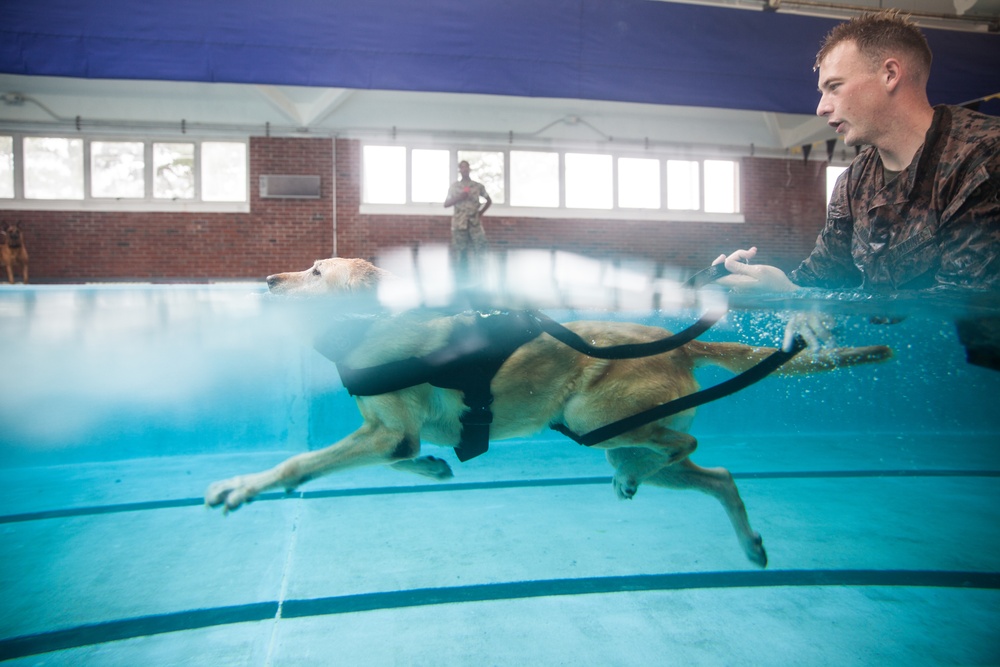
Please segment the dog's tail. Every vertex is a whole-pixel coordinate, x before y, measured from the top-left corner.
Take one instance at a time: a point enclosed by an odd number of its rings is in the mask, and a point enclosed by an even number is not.
[[[774,371],[778,375],[799,375],[831,370],[838,368],[881,362],[890,359],[894,354],[888,346],[878,345],[874,346],[832,348],[819,350],[815,352],[808,349],[800,353]],[[775,348],[750,346],[738,343],[709,343],[698,341],[691,341],[685,346],[697,365],[710,364],[720,366],[734,373],[742,373],[755,365],[777,350]]]

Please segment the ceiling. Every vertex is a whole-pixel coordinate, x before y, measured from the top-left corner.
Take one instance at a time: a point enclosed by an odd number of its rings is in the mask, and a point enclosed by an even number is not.
[[[777,154],[836,137],[822,119],[809,114],[565,97],[556,97],[316,86],[40,76],[0,72],[0,129],[31,132],[62,130],[117,134],[243,134],[285,136],[340,136],[379,139],[403,136],[435,143],[503,141],[534,144],[698,147]],[[913,13],[923,25],[985,32],[990,21],[1000,21],[1000,0],[915,0],[883,3],[876,0],[856,0],[852,7],[894,6]],[[810,3],[787,0],[718,0],[710,4],[753,9],[759,15],[762,2],[777,3],[778,11],[840,17],[850,15],[842,3]],[[1000,35],[995,42],[1000,51]]]

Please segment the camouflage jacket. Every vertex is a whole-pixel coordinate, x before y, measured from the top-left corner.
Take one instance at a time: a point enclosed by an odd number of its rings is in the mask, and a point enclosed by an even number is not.
[[[946,286],[1000,289],[1000,119],[956,107],[938,106],[924,142],[910,165],[891,182],[885,185],[881,158],[872,146],[861,152],[835,184],[826,222],[811,254],[789,277],[798,285],[832,288],[858,288],[878,292]]]
[[[464,229],[479,222],[479,208],[481,204],[481,199],[487,196],[485,186],[475,180],[466,182],[459,180],[450,185],[446,201],[456,198],[463,189],[470,193],[470,197],[457,201],[454,205],[452,224],[452,229]]]

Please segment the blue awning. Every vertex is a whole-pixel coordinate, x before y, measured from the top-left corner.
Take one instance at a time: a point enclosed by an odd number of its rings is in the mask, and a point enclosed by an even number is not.
[[[127,0],[4,0],[0,6],[0,72],[27,75],[246,83],[592,99],[813,114],[817,100],[813,58],[823,36],[837,21],[813,17],[644,0],[466,0],[281,0],[173,0],[165,4]],[[1000,35],[926,29],[936,59],[930,85],[931,103],[956,103],[1000,93]]]

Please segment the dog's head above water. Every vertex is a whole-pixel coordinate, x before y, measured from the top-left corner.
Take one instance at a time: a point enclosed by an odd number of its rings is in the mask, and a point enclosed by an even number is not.
[[[18,223],[11,223],[0,229],[0,240],[2,240],[3,244],[8,245],[11,247],[19,247],[22,243],[22,232]]]
[[[303,271],[282,273],[268,276],[266,282],[271,293],[285,295],[317,295],[364,292],[377,288],[379,283],[391,277],[390,273],[363,259],[331,258],[316,261],[313,266]]]

